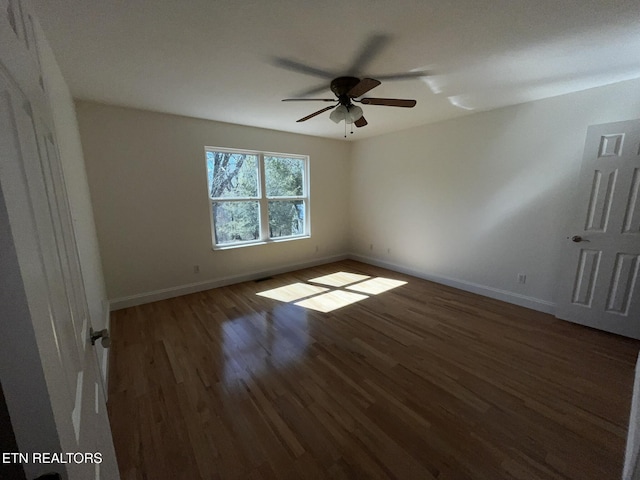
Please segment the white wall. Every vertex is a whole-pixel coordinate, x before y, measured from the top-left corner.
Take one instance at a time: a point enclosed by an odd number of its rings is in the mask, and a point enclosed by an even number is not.
[[[468,116],[356,142],[351,155],[351,195],[350,199],[351,251],[361,257],[470,290],[551,312],[555,299],[557,269],[560,261],[560,249],[568,234],[565,225],[581,162],[587,125],[640,118],[640,79],[576,93]],[[517,284],[517,273],[527,274],[526,285]]]
[[[80,101],[76,106],[109,298],[115,307],[131,305],[250,277],[258,272],[279,271],[290,266],[322,261],[348,252],[348,143],[325,139]],[[227,147],[310,155],[311,238],[221,251],[212,251],[204,146]],[[194,274],[193,265],[200,265],[200,273]]]

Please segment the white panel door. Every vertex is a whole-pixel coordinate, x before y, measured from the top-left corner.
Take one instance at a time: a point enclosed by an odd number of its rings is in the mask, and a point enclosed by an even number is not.
[[[47,470],[66,471],[69,479],[119,479],[118,472],[95,350],[89,342],[89,318],[80,264],[63,174],[40,72],[31,17],[18,0],[0,0],[0,153],[0,186],[5,202],[14,244],[41,361],[52,411],[62,451],[48,453],[100,453],[100,461],[72,462],[49,466],[31,463],[24,465],[27,476],[32,477]],[[10,324],[14,319],[4,317],[1,321]]]
[[[563,319],[611,332],[640,339],[640,120],[590,126],[588,131],[571,229],[564,249],[557,317]]]
[[[100,472],[106,472],[106,478],[115,478],[117,469],[106,408],[104,389],[100,373],[100,363],[96,353],[101,341],[94,346],[89,340],[90,325],[88,308],[71,215],[67,198],[63,172],[53,134],[46,126],[45,120],[34,116],[35,131],[37,135],[41,162],[40,163],[54,230],[52,238],[56,240],[57,248],[60,261],[60,274],[65,286],[67,318],[74,331],[75,345],[78,351],[79,368],[76,373],[72,415],[72,422],[77,443],[85,448],[93,447],[92,452],[101,452],[102,462],[88,466],[89,470],[83,474],[83,478],[105,478]]]

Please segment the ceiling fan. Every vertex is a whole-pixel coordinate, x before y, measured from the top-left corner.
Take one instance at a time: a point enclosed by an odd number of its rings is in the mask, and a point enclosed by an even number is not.
[[[331,91],[335,94],[336,98],[295,98],[285,99],[282,101],[312,101],[335,102],[335,104],[317,111],[296,121],[303,122],[318,115],[330,110],[335,109],[330,116],[333,121],[337,123],[343,120],[347,123],[352,123],[357,127],[362,127],[368,124],[367,120],[364,118],[362,109],[352,102],[361,103],[367,105],[378,105],[411,108],[417,104],[416,100],[402,99],[360,97],[382,83],[380,81],[372,78],[360,78],[349,76],[344,76],[333,79],[330,84]]]
[[[391,74],[377,75],[373,78],[363,75],[364,69],[389,41],[390,36],[382,34],[376,34],[371,36],[357,54],[344,75],[311,66],[292,60],[284,58],[274,58],[276,65],[282,68],[330,80],[329,86],[336,98],[288,98],[282,101],[317,101],[330,102],[334,104],[297,120],[297,122],[303,122],[332,109],[330,117],[335,123],[345,120],[345,129],[347,123],[361,127],[369,124],[363,115],[362,109],[353,103],[411,108],[417,104],[416,100],[404,99],[361,97],[371,90],[381,84],[381,80],[398,80],[416,78],[427,76],[427,72],[419,71]],[[303,97],[326,90],[327,86],[326,83],[301,93],[299,97]]]

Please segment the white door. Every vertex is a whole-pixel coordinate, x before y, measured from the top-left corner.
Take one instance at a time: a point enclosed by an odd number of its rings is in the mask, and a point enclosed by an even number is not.
[[[0,190],[3,196],[35,339],[56,432],[60,451],[44,453],[63,454],[67,461],[44,464],[32,461],[25,463],[24,468],[29,479],[49,471],[57,471],[72,479],[119,479],[106,409],[105,398],[94,348],[89,341],[90,322],[79,259],[64,180],[46,95],[41,77],[32,17],[23,3],[15,0],[0,0]],[[14,418],[13,414],[26,416],[17,403],[29,393],[29,383],[37,380],[25,366],[23,383],[14,383],[12,391],[5,391],[12,421],[22,425],[29,425],[29,418]],[[37,422],[15,434],[20,448],[39,434]],[[2,322],[9,325],[17,319],[3,317]],[[37,452],[20,451],[30,457]],[[66,457],[75,453],[92,455]],[[20,348],[15,348],[15,355],[20,358]],[[0,342],[6,350],[14,347]]]
[[[640,338],[640,120],[589,126],[570,233],[564,249],[557,317],[599,329],[635,338]]]

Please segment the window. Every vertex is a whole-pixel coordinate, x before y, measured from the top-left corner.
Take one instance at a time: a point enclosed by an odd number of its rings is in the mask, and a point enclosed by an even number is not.
[[[309,237],[308,156],[244,151],[210,147],[206,147],[208,186],[211,209],[213,244],[215,249],[289,239]]]

